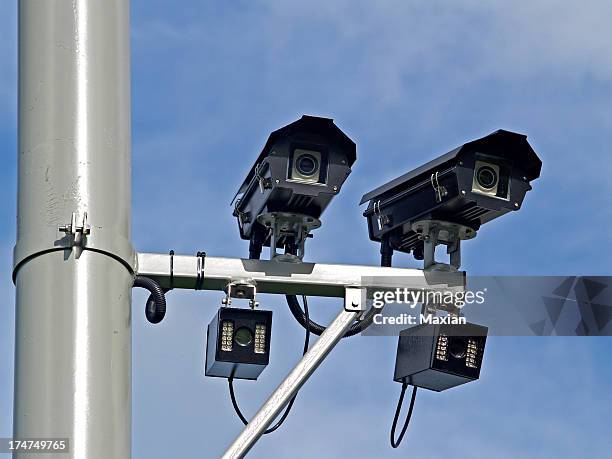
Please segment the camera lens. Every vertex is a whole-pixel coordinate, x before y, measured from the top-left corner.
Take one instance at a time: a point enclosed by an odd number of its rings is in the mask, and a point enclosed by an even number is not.
[[[467,352],[467,339],[460,337],[453,337],[450,341],[449,348],[449,352],[453,357],[457,359],[461,359],[465,357]]]
[[[296,163],[296,168],[299,173],[304,176],[310,176],[316,173],[319,166],[317,159],[313,156],[309,154],[304,154],[297,158]]]
[[[478,169],[476,177],[478,183],[481,187],[485,189],[489,189],[494,188],[498,181],[498,177],[496,171],[492,167],[488,166],[483,166]]]
[[[245,327],[242,327],[237,330],[235,334],[234,339],[237,344],[241,346],[247,346],[251,343],[253,339],[253,336],[252,331]]]

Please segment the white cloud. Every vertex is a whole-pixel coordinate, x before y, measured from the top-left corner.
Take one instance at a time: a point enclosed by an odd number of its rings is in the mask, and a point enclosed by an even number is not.
[[[268,22],[279,26],[270,29],[270,36],[278,36],[277,44],[288,43],[298,35],[307,33],[309,20],[315,25],[334,29],[336,43],[329,43],[333,47],[352,42],[358,44],[366,55],[362,64],[375,73],[393,78],[400,74],[421,73],[425,71],[441,71],[462,75],[468,82],[475,78],[509,78],[539,76],[552,71],[554,76],[582,76],[586,74],[608,80],[612,77],[612,34],[607,20],[612,14],[612,4],[604,1],[589,2],[588,6],[580,3],[539,0],[528,2],[485,2],[472,0],[467,2],[394,2],[342,1],[328,2],[321,0],[312,2],[266,2],[272,16]]]

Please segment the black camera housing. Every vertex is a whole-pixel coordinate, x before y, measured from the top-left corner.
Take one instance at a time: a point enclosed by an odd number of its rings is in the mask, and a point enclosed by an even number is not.
[[[426,220],[439,220],[466,226],[475,232],[484,224],[511,211],[519,210],[526,193],[532,189],[530,182],[539,177],[542,163],[524,135],[504,130],[499,130],[484,137],[465,144],[415,169],[364,195],[360,204],[370,201],[363,215],[367,218],[370,240],[382,242],[384,238],[392,249],[408,253],[412,251],[417,259],[423,259],[423,241],[412,227],[415,222]]]
[[[236,195],[233,215],[237,218],[241,238],[249,240],[259,238],[262,245],[270,246],[270,236],[267,229],[256,218],[265,213],[280,212],[298,214],[318,219],[333,198],[339,191],[351,171],[351,167],[356,159],[356,144],[335,125],[332,119],[305,115],[300,119],[271,133],[262,151],[248,173]]]
[[[256,380],[259,375],[269,363],[272,320],[272,311],[222,307],[218,311],[208,326],[207,332],[205,366],[205,375],[215,377]],[[241,345],[237,335],[242,330],[246,330],[251,339]]]
[[[477,324],[467,322],[463,324],[423,324],[400,331],[394,375],[394,381],[410,384],[414,386],[439,392],[478,379],[481,370],[488,328]]]

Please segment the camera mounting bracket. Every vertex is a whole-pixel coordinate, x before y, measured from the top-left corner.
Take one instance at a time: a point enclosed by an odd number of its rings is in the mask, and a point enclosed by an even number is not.
[[[283,212],[271,212],[262,214],[257,217],[258,222],[268,229],[270,240],[270,258],[278,261],[301,262],[305,252],[305,241],[310,236],[310,231],[319,228],[321,224],[320,220],[314,217],[302,214]],[[282,254],[277,254],[277,248],[285,245],[286,253]]]
[[[222,304],[226,306],[231,305],[231,298],[244,299],[249,299],[249,306],[254,310],[259,304],[256,300],[257,289],[255,283],[250,281],[235,281],[227,284],[225,289],[226,297],[222,299]]]
[[[458,270],[461,264],[461,250],[460,246],[461,240],[473,239],[476,235],[476,230],[468,226],[463,225],[440,220],[421,220],[412,224],[411,229],[417,233],[418,239],[423,241],[423,249],[424,269],[449,270]],[[450,264],[438,263],[435,260],[435,249],[437,245],[447,245],[447,252],[450,256]]]

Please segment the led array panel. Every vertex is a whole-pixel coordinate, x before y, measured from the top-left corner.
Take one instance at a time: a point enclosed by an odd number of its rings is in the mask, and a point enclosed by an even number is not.
[[[233,347],[233,333],[234,329],[233,322],[228,320],[222,321],[221,349],[224,351],[232,351]]]
[[[255,335],[254,352],[260,354],[264,354],[266,346],[266,326],[263,324],[256,324]]]
[[[468,339],[467,351],[466,356],[466,366],[473,368],[478,368],[478,345],[475,339]]]
[[[436,350],[436,359],[443,361],[448,361],[448,337],[444,334],[439,335]]]

